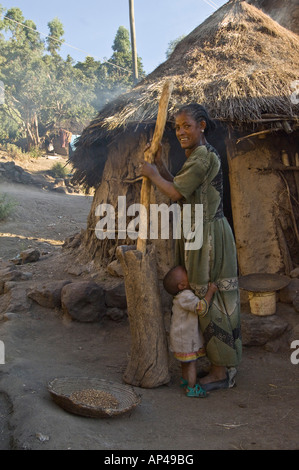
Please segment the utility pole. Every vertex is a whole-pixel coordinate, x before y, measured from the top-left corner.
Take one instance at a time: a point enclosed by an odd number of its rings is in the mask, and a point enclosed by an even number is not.
[[[133,69],[133,73],[134,83],[136,84],[138,80],[138,72],[137,55],[136,42],[135,29],[134,8],[134,0],[129,0],[130,23],[131,39],[132,57]]]

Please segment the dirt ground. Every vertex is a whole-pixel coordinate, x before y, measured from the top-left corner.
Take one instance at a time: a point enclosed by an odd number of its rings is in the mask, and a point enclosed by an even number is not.
[[[0,339],[5,345],[5,364],[0,365],[0,450],[103,450],[103,458],[122,451],[161,451],[171,451],[228,450],[294,450],[299,448],[298,406],[299,402],[299,365],[291,364],[291,351],[286,348],[275,352],[256,347],[245,347],[236,380],[236,385],[233,389],[211,392],[207,399],[192,399],[185,397],[178,384],[179,369],[170,356],[170,384],[154,389],[133,388],[141,398],[139,406],[129,414],[108,419],[85,418],[68,413],[54,403],[46,386],[55,377],[94,377],[120,383],[130,354],[130,330],[127,318],[117,322],[107,318],[97,323],[82,323],[66,320],[60,311],[42,308],[36,303],[27,308],[26,290],[33,281],[71,278],[70,267],[76,265],[76,260],[60,246],[66,238],[84,229],[92,200],[91,196],[59,194],[34,187],[1,182],[0,192],[10,194],[18,202],[15,210],[8,220],[0,223],[0,261],[10,260],[27,247],[38,247],[42,254],[40,260],[27,266],[25,270],[32,274],[31,280],[19,283],[14,287],[15,311],[6,312],[5,320],[0,321]],[[45,171],[51,162],[45,158],[31,163],[30,171]],[[289,314],[285,305],[278,304],[279,314]],[[96,280],[104,279],[105,273],[100,271]],[[206,361],[200,361],[198,367],[206,367]],[[0,307],[5,298],[0,295]],[[87,270],[82,276],[90,276]]]

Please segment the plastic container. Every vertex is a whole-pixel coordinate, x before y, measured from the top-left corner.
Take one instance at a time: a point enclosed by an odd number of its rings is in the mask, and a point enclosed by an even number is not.
[[[260,316],[267,316],[275,314],[276,310],[276,292],[249,292],[249,301],[251,313]]]

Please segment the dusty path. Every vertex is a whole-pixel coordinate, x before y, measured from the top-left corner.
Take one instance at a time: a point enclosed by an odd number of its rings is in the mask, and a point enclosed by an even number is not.
[[[98,377],[120,383],[130,350],[130,333],[127,319],[117,323],[107,319],[99,323],[87,324],[64,321],[60,312],[41,308],[37,304],[28,310],[13,312],[9,316],[9,320],[0,322],[0,340],[5,343],[5,364],[0,366],[0,449],[75,450],[104,450],[103,457],[122,450],[193,450],[210,450],[299,449],[298,412],[299,398],[299,365],[293,365],[290,360],[291,351],[270,352],[260,348],[244,348],[244,357],[237,376],[237,386],[232,389],[214,392],[206,399],[187,399],[178,386],[179,370],[170,357],[172,379],[169,385],[154,389],[134,389],[142,398],[141,404],[131,415],[112,419],[89,419],[69,414],[57,406],[52,400],[47,390],[47,382],[55,377],[72,376]],[[7,222],[0,222],[0,258],[8,259],[29,246],[38,246],[52,255],[43,258],[35,269],[38,276],[64,277],[64,260],[60,245],[63,240],[84,228],[91,201],[83,196],[67,196],[39,190],[33,187],[20,187],[15,185],[1,184],[0,191],[4,190],[18,200],[17,211]],[[280,304],[279,309],[285,308]]]
[[[86,227],[86,220],[90,209],[92,197],[82,195],[69,195],[56,193],[39,189],[32,186],[27,186],[20,184],[0,183],[0,193],[4,193],[8,195],[16,202],[16,206],[11,216],[5,221],[0,223],[0,231],[1,241],[0,256],[4,259],[10,259],[18,254],[20,250],[27,249],[29,246],[38,247],[42,250],[46,251],[54,247],[61,246],[66,238],[80,231]]]

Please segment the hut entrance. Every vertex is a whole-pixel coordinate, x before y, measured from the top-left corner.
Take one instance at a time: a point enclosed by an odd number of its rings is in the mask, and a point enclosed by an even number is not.
[[[223,207],[224,213],[234,233],[233,216],[231,202],[231,195],[229,175],[228,156],[227,157],[226,141],[227,133],[226,129],[219,124],[218,128],[213,134],[213,138],[209,139],[209,141],[215,148],[218,152],[221,158],[222,165],[223,181]]]

